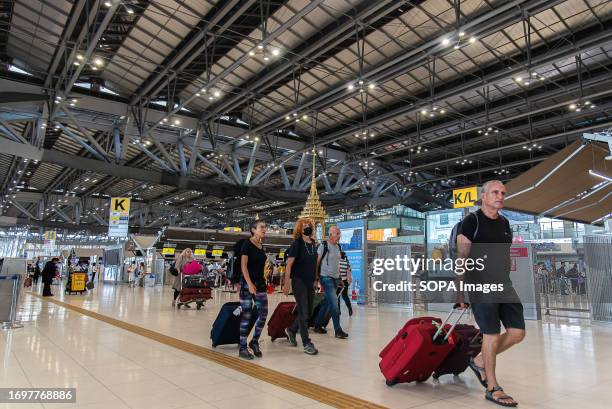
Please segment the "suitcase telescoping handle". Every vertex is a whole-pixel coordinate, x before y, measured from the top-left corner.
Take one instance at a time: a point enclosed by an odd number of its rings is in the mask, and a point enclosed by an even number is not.
[[[456,302],[449,313],[434,335],[432,340],[435,342],[439,335],[442,333],[445,326],[450,319],[454,312],[459,308],[460,304]],[[447,332],[444,338],[443,337],[443,342],[447,341],[447,340],[453,331],[456,326],[460,321],[470,304],[466,304],[466,308],[460,309],[461,312],[459,316],[455,321]]]

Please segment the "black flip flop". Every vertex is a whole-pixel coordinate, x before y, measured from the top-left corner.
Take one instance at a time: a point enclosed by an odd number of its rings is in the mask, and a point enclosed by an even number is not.
[[[473,358],[470,358],[468,365],[472,369],[481,385],[485,388],[487,388],[487,380],[482,378],[481,371],[482,371],[486,370],[484,368],[480,367],[474,362]]]
[[[488,388],[486,391],[485,398],[490,401],[504,407],[514,407],[518,406],[518,402],[510,403],[506,403],[500,401],[503,399],[510,399],[514,400],[512,397],[504,393],[504,395],[499,397],[495,397],[494,398],[493,393],[498,392],[505,392],[502,390],[504,389],[499,386],[497,386],[490,390]]]

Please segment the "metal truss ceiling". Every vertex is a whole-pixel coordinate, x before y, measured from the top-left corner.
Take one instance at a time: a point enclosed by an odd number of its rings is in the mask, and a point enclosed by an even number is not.
[[[0,216],[42,227],[55,223],[77,228],[105,224],[105,203],[110,195],[130,195],[135,201],[132,222],[144,230],[168,224],[207,227],[260,215],[272,221],[293,219],[311,183],[312,160],[317,161],[317,185],[330,212],[403,203],[421,211],[447,207],[451,188],[497,179],[510,180],[587,133],[604,129],[612,124],[612,7],[609,0],[414,0],[410,1],[326,0],[129,0],[0,0],[0,151]]]

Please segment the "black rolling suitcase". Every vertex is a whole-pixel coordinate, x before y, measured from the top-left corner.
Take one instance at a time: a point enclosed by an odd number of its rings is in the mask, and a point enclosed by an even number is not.
[[[312,313],[309,319],[309,327],[314,327],[316,318],[318,315],[320,310],[323,306],[325,302],[325,295],[322,293],[315,293],[313,300],[313,306]]]
[[[240,302],[228,302],[223,305],[217,317],[212,326],[211,333],[212,346],[215,347],[219,345],[232,344],[238,344],[240,337],[240,328],[241,314],[239,309],[240,307]],[[249,324],[249,332],[251,331],[258,317],[258,312],[254,306],[250,323]]]

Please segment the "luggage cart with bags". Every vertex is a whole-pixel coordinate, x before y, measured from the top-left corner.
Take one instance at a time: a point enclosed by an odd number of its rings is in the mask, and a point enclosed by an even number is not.
[[[195,302],[197,310],[200,310],[204,304],[206,300],[212,299],[212,291],[206,277],[202,275],[191,275],[187,276],[182,276],[181,290],[180,291],[176,306],[179,310],[181,306],[188,305]]]

